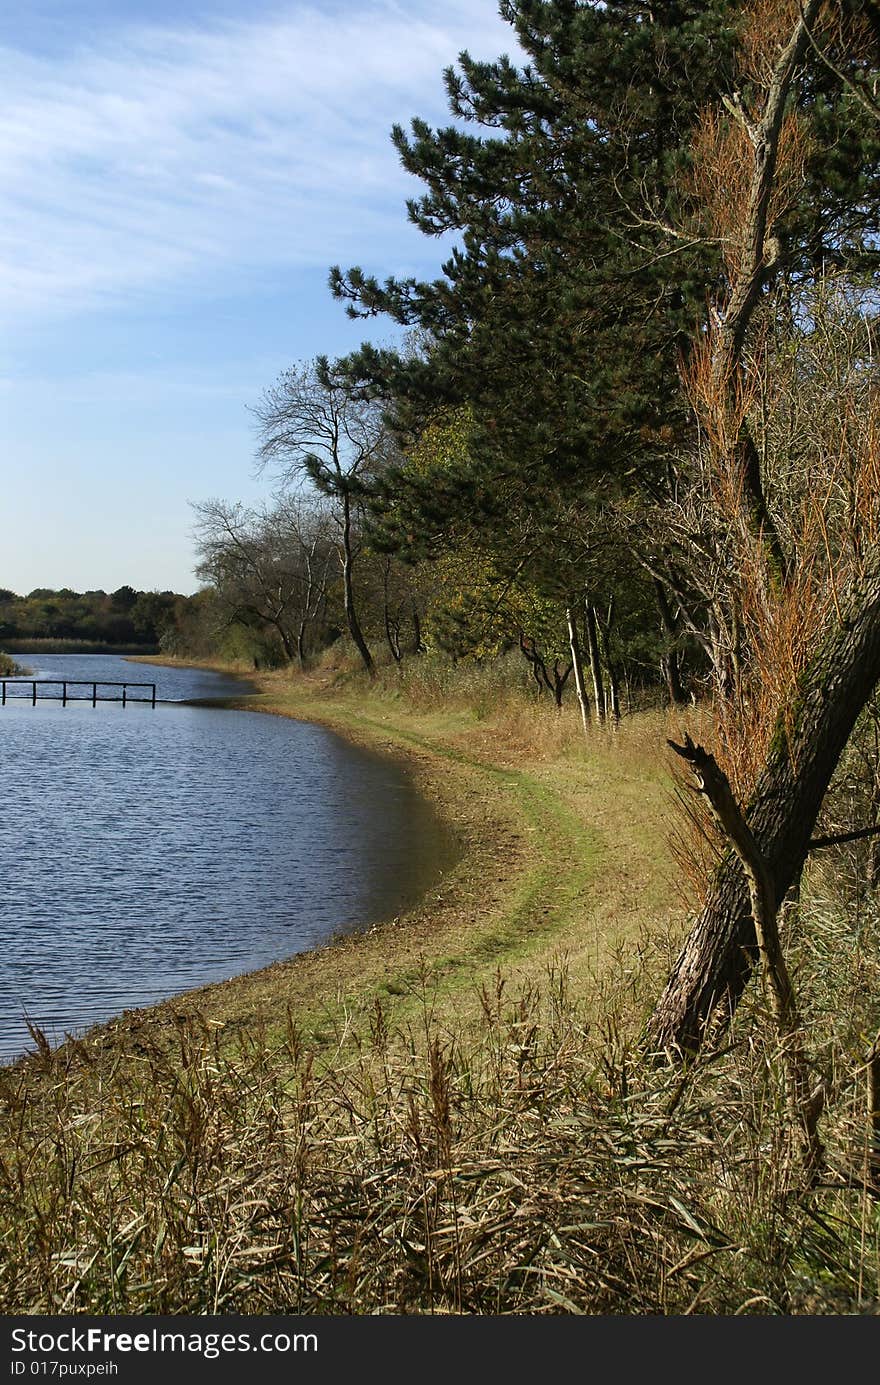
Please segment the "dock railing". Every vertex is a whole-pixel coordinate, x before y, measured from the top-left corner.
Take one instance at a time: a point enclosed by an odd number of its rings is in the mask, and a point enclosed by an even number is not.
[[[7,701],[29,700],[34,706],[40,698],[65,705],[69,702],[90,702],[93,707],[99,702],[119,702],[124,707],[130,702],[148,704],[155,709],[156,703],[156,684],[143,682],[118,682],[102,680],[34,679],[18,677],[0,678],[0,705],[6,705]],[[149,694],[145,696],[129,696],[128,689],[149,689]],[[91,694],[69,693],[70,688],[91,688]],[[48,687],[61,688],[61,695],[41,692]],[[98,689],[121,689],[121,693],[106,693]],[[15,690],[8,693],[7,688]]]

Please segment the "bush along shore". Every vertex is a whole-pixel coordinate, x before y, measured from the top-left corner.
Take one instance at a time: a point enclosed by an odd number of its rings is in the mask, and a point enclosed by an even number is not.
[[[0,650],[0,676],[5,677],[11,677],[21,674],[26,671],[14,660],[10,654]]]
[[[722,1045],[685,1066],[663,1062],[642,1043],[646,1018],[677,950],[689,902],[675,894],[668,838],[672,784],[666,735],[682,736],[682,717],[647,711],[585,737],[574,711],[537,717],[534,704],[491,687],[484,674],[454,674],[426,663],[405,683],[395,671],[372,681],[266,674],[245,706],[320,722],[403,761],[458,839],[458,857],[413,913],[262,971],[129,1014],[53,1050],[35,1030],[35,1053],[0,1072],[0,1310],[6,1313],[329,1313],[854,1314],[878,1312],[880,1245],[871,1121],[866,1119],[866,1037],[878,1028],[880,918],[843,850],[808,870],[786,939],[823,1097],[821,1172],[806,1172],[785,1114],[787,1057],[756,979]]]

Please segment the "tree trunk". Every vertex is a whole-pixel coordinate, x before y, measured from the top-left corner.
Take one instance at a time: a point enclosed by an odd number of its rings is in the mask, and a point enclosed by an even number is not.
[[[321,579],[316,581],[314,566],[319,541],[316,536],[309,547],[302,548],[306,571],[305,591],[303,596],[297,638],[297,655],[300,669],[305,672],[306,664],[306,633],[308,628],[317,618],[322,605],[325,601],[327,577],[331,556],[329,551],[325,554]]]
[[[545,662],[538,650],[534,639],[526,636],[520,631],[519,640],[520,648],[530,665],[533,677],[537,685],[539,694],[543,693],[544,688],[553,691],[553,684],[548,675]]]
[[[680,706],[687,703],[687,698],[681,678],[678,652],[671,648],[661,658],[661,672],[667,687],[670,704],[674,706]]]
[[[285,656],[288,662],[292,662],[294,655],[294,648],[290,636],[285,627],[279,619],[271,617],[271,623],[275,627],[281,641]]]
[[[600,658],[595,606],[587,598],[586,605],[586,628],[588,652],[594,692],[594,696],[597,718],[600,724],[605,721],[605,706],[604,691]]]
[[[616,666],[612,663],[609,667],[609,712],[611,719],[615,726],[619,725],[621,714],[619,680]]]
[[[668,647],[661,659],[661,669],[667,685],[670,701],[673,706],[684,705],[687,700],[680,674],[679,655],[674,643],[679,635],[681,623],[680,617],[674,614],[665,589],[661,581],[655,577],[654,586],[663,629],[668,641]]]
[[[603,620],[596,611],[596,621],[600,638],[600,645],[607,675],[608,698],[607,711],[615,728],[619,725],[621,713],[620,708],[619,671],[617,664],[612,655],[611,631],[614,617],[614,596],[609,603],[607,618]]]
[[[880,677],[880,559],[875,558],[870,571],[853,586],[840,623],[835,623],[780,714],[768,756],[746,814],[747,822],[773,877],[777,908],[803,867],[819,810],[836,766],[857,719]],[[745,986],[755,959],[756,939],[750,908],[748,886],[739,860],[730,853],[719,868],[708,899],[700,912],[649,1023],[648,1040],[654,1049],[667,1052],[696,1051],[710,1029],[716,1033],[728,1023]]]
[[[729,781],[713,757],[686,735],[683,746],[669,740],[670,747],[689,763],[702,793],[708,801],[716,820],[730,842],[745,872],[765,988],[773,1015],[785,1072],[786,1092],[792,1135],[811,1180],[818,1176],[824,1160],[824,1149],[818,1135],[818,1121],[824,1105],[824,1088],[821,1084],[811,1093],[810,1073],[797,1001],[779,936],[779,911],[772,874],[734,798]]]
[[[411,605],[412,625],[413,629],[412,644],[412,652],[415,654],[421,654],[426,650],[422,638],[421,620],[418,609],[414,601]]]
[[[589,731],[590,717],[589,700],[584,681],[582,655],[576,617],[572,607],[567,607],[566,616],[569,636],[573,673],[584,732],[586,735]]]
[[[561,660],[554,660],[553,671],[553,688],[555,704],[558,711],[562,710],[564,688],[572,671],[573,666],[570,662],[568,667],[563,670],[561,667]]]
[[[387,644],[393,660],[398,666],[402,661],[402,655],[399,636],[399,625],[392,616],[387,603],[383,609],[384,626]]]
[[[400,622],[391,615],[389,592],[389,577],[390,561],[386,560],[383,572],[383,615],[386,640],[394,662],[399,665],[402,660],[402,654],[400,646]]]
[[[351,518],[350,499],[347,492],[343,499],[342,567],[343,571],[344,609],[350,635],[359,653],[365,668],[371,678],[375,675],[374,663],[360,627],[355,605],[352,578],[353,556],[351,540]]]

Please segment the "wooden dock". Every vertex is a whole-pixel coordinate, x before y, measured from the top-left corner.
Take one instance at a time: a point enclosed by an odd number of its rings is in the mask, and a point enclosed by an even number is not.
[[[156,703],[156,684],[143,682],[119,682],[100,680],[34,679],[18,677],[0,678],[0,705],[6,705],[7,701],[28,700],[34,706],[39,699],[55,702],[60,701],[63,706],[70,702],[88,702],[94,707],[99,702],[119,702],[124,707],[130,702],[148,704],[155,709]],[[128,689],[149,689],[148,695],[129,695]],[[61,688],[61,693],[48,693],[41,690],[49,688]],[[91,689],[90,693],[69,692],[69,689]],[[105,693],[105,689],[122,690]]]

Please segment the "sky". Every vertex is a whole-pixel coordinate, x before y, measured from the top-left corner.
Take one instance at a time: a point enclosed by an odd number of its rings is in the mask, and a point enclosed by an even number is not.
[[[392,324],[351,322],[326,288],[329,266],[358,264],[376,274],[435,276],[449,247],[423,236],[407,220],[404,202],[422,187],[402,170],[388,132],[417,115],[436,125],[450,123],[441,73],[464,48],[479,59],[517,52],[512,31],[497,15],[496,0],[281,0],[5,0],[0,10],[0,179],[4,205],[0,225],[0,585],[23,595],[36,587],[196,591],[192,504],[212,498],[255,504],[270,497],[271,481],[255,478],[253,405],[285,368],[319,354],[342,355],[363,340],[394,341]]]

